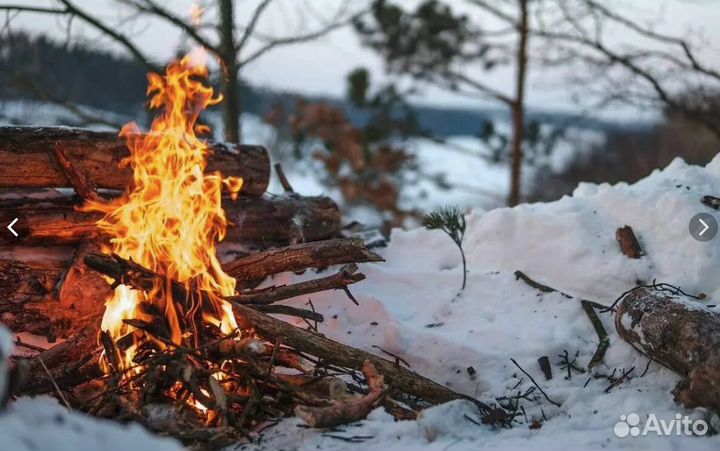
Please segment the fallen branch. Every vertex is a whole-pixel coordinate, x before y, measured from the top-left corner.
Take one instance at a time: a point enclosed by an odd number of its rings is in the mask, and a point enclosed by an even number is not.
[[[531,382],[543,395],[547,401],[556,406],[560,408],[561,404],[551,399],[546,393],[534,379],[531,375],[520,366],[515,359],[511,358],[512,363],[524,374],[529,378]]]
[[[586,300],[581,300],[581,304],[583,309],[590,320],[598,337],[599,341],[597,348],[590,361],[587,366],[588,370],[589,370],[598,365],[603,360],[610,343],[607,332],[602,323],[595,310],[595,307],[604,308],[602,305]]]
[[[384,261],[382,257],[366,248],[362,240],[355,238],[338,238],[334,239],[293,245],[269,250],[249,255],[224,264],[223,268],[226,273],[242,281],[248,281],[261,280],[271,275],[289,271],[294,272],[300,271],[310,268],[317,268],[340,264],[367,262],[379,262]]]
[[[328,290],[341,289],[351,284],[364,280],[365,278],[364,274],[357,273],[357,265],[351,264],[344,266],[338,273],[325,277],[288,285],[276,286],[240,293],[239,295],[226,298],[228,300],[236,303],[245,304],[270,304],[282,300],[298,296],[305,295]]]
[[[330,406],[322,407],[316,407],[301,405],[296,406],[295,414],[313,428],[330,428],[364,419],[383,396],[384,380],[383,376],[379,374],[371,361],[366,360],[361,367],[369,388],[369,393],[359,398],[348,398],[338,401],[333,401]]]
[[[344,367],[359,369],[367,359],[377,368],[391,387],[433,403],[441,403],[456,399],[472,399],[466,396],[451,390],[392,362],[361,350],[347,346],[318,334],[301,329],[240,304],[235,304],[233,308],[239,321],[249,324],[262,336],[271,341],[277,338],[285,345],[318,357],[328,363]],[[491,412],[493,408],[473,399],[484,413]]]
[[[704,195],[701,199],[701,203],[715,210],[716,210],[720,209],[720,198],[715,196],[709,195]]]
[[[593,301],[585,300],[581,300],[581,305],[591,322],[599,339],[599,343],[597,348],[588,365],[588,369],[591,369],[602,361],[609,345],[609,339],[606,331],[594,309],[600,309],[603,313],[611,310],[608,307]],[[551,287],[538,283],[519,270],[514,273],[517,279],[523,280],[528,285],[545,293],[551,293],[556,292],[569,299],[574,299],[574,297]]]
[[[324,322],[324,317],[323,315],[313,311],[305,309],[301,309],[290,306],[283,305],[251,304],[245,304],[258,312],[262,312],[268,314],[273,314],[291,316],[318,322]]]
[[[557,292],[557,290],[553,288],[540,283],[535,281],[528,276],[523,272],[517,269],[514,273],[516,280],[521,280],[531,287],[536,289],[544,293],[550,293]],[[563,295],[568,296],[563,293]]]

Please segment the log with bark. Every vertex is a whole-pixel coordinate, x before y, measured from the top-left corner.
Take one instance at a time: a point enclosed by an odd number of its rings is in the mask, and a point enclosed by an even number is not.
[[[104,309],[103,301],[111,294],[108,286],[96,271],[88,271],[84,261],[88,244],[84,244],[81,250],[69,247],[0,247],[0,320],[14,332],[28,332],[47,337],[51,342],[57,337],[64,337],[90,324],[98,325]],[[372,261],[382,261],[381,257],[366,248],[360,239],[342,238],[290,246],[261,252],[229,262],[223,265],[225,271],[238,277],[238,287],[255,286],[255,282],[248,284],[248,277],[263,277],[288,270],[297,271],[313,267],[323,267],[345,263],[351,264],[336,273],[308,281],[262,289],[242,289],[235,301],[240,303],[267,304],[296,296],[334,289],[342,289],[365,278],[352,264]],[[255,261],[258,267],[245,265]],[[107,260],[114,264],[111,258],[103,257]]]
[[[36,188],[59,187],[73,187],[54,154],[56,142],[62,143],[64,153],[74,164],[79,172],[84,173],[97,188],[124,190],[132,183],[132,170],[128,167],[119,170],[118,165],[129,153],[124,139],[112,132],[99,132],[76,128],[58,127],[0,127],[0,188],[15,187]],[[266,192],[270,175],[270,163],[267,151],[262,146],[236,145],[208,141],[208,146],[213,152],[208,161],[207,172],[220,171],[226,176],[242,177],[244,181],[242,193],[247,196],[259,196]]]
[[[236,200],[224,199],[223,205],[230,223],[225,240],[228,241],[265,247],[308,241],[316,241],[335,237],[341,230],[341,216],[337,205],[327,197],[272,196],[258,197],[241,197]],[[103,216],[97,213],[89,213],[78,211],[75,199],[68,197],[46,199],[21,198],[0,200],[0,214],[21,213],[27,218],[29,231],[27,237],[21,242],[25,245],[74,245],[85,239],[98,237],[98,232],[95,222]]]
[[[681,293],[650,287],[639,287],[624,296],[618,305],[614,323],[620,336],[638,350],[653,360],[671,369],[683,377],[674,390],[675,400],[689,408],[704,407],[720,412],[720,314],[706,307],[696,300]]]
[[[27,332],[44,336],[52,342],[58,336],[63,336],[92,324],[97,327],[104,308],[103,300],[107,298],[111,292],[107,284],[100,275],[84,266],[83,257],[87,252],[99,250],[91,243],[86,243],[78,249],[60,248],[0,247],[0,321],[15,332]]]
[[[288,271],[295,272],[304,270],[308,268],[320,268],[332,265],[352,263],[384,261],[382,257],[367,248],[361,239],[353,238],[338,238],[329,240],[305,243],[267,250],[236,259],[223,265],[224,271],[240,280],[262,280],[271,275]]]

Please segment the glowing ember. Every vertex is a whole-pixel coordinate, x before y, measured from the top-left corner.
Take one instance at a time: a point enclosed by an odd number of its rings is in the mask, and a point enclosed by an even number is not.
[[[198,81],[207,77],[204,61],[198,61],[198,52],[169,65],[164,76],[149,73],[150,106],[161,110],[147,134],[141,134],[135,123],[126,124],[120,134],[127,139],[130,155],[123,163],[133,169],[134,187],[119,198],[111,202],[94,201],[85,205],[84,210],[102,211],[106,215],[96,225],[111,238],[110,248],[105,250],[131,260],[157,273],[184,284],[191,296],[187,299],[173,299],[172,290],[160,283],[147,293],[119,285],[107,303],[101,327],[115,340],[133,332],[136,341],[145,337],[162,349],[172,345],[198,345],[198,329],[212,324],[226,334],[235,331],[237,327],[230,305],[221,298],[235,293],[235,279],[225,274],[216,255],[216,243],[224,238],[227,222],[220,198],[224,187],[235,196],[242,186],[242,180],[235,178],[223,179],[220,173],[204,174],[209,147],[196,136],[209,130],[198,123],[199,114],[207,107],[220,101],[211,88]],[[157,343],[157,338],[144,335],[122,320],[151,321],[147,308],[163,311],[170,342]],[[127,368],[133,358],[136,346],[132,346],[122,355]]]

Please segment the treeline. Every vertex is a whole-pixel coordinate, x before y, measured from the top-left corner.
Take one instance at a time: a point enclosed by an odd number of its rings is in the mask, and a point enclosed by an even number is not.
[[[146,74],[147,68],[135,60],[87,45],[65,45],[42,35],[35,36],[22,32],[4,34],[0,42],[0,100],[23,99],[32,99],[64,104],[83,105],[137,118],[145,107]],[[458,135],[479,135],[484,123],[506,116],[506,112],[495,109],[442,108],[423,106],[414,106],[419,126],[434,136],[443,137]],[[263,115],[280,105],[291,111],[299,94],[256,87],[240,82],[242,103],[244,112]],[[566,123],[571,121],[584,128],[604,130],[617,128],[611,124],[587,118],[575,120],[567,114],[547,112],[528,112],[529,121],[537,120],[544,123]],[[344,110],[352,123],[362,127],[368,119],[367,113],[355,107],[344,99],[333,99],[303,96],[311,102],[323,101]]]
[[[62,104],[85,106],[131,116],[137,116],[146,108],[147,68],[136,60],[86,45],[75,44],[67,46],[41,35],[35,37],[21,31],[4,35],[0,42],[0,100],[30,99]],[[243,85],[243,102],[249,112],[260,111],[259,96],[248,87]]]

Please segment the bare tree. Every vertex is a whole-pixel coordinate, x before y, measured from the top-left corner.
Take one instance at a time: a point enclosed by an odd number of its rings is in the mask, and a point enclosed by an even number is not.
[[[357,7],[357,2],[340,0],[338,8],[330,18],[315,20],[320,23],[312,28],[305,26],[288,35],[278,36],[261,33],[257,28],[274,0],[259,0],[246,24],[238,24],[233,0],[213,0],[211,5],[217,9],[217,21],[215,25],[209,22],[197,24],[154,0],[113,0],[119,5],[131,12],[137,21],[153,18],[172,25],[197,44],[203,47],[220,61],[222,68],[222,93],[226,100],[223,104],[223,119],[226,140],[238,143],[241,139],[241,121],[242,105],[240,96],[239,79],[243,69],[269,52],[280,47],[307,42],[320,38],[346,25],[363,14],[364,10]],[[101,19],[97,12],[81,8],[71,0],[56,0],[57,7],[41,7],[12,4],[0,4],[0,11],[47,14],[51,14],[79,20],[103,35],[108,37],[153,72],[161,72],[161,64],[153,60],[123,31],[123,27],[113,26]]]
[[[449,4],[433,0],[424,1],[412,12],[388,0],[374,0],[372,20],[357,21],[356,26],[365,44],[379,52],[386,61],[389,71],[469,96],[476,95],[498,102],[509,109],[512,129],[509,146],[510,188],[508,203],[513,206],[522,200],[522,168],[527,146],[526,102],[528,73],[554,72],[565,80],[563,93],[574,92],[583,104],[586,114],[594,114],[600,106],[607,107],[618,102],[673,110],[703,124],[720,136],[720,72],[699,57],[698,46],[683,38],[663,34],[630,18],[618,8],[593,0],[467,0],[451,9]],[[489,84],[483,74],[501,67],[514,70],[513,87]]]

